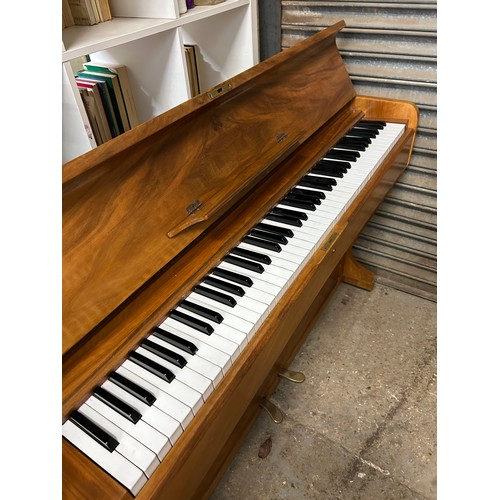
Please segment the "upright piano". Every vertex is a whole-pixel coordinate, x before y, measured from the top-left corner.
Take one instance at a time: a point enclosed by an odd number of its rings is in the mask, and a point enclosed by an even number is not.
[[[91,499],[203,499],[210,495],[241,443],[297,353],[323,304],[341,280],[370,290],[375,275],[355,261],[350,250],[360,232],[408,163],[419,119],[416,106],[408,102],[357,95],[336,46],[336,35],[346,24],[340,22],[62,166],[63,219],[62,430],[62,489],[64,498]]]

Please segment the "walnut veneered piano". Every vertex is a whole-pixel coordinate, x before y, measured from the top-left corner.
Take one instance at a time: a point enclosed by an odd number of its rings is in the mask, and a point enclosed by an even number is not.
[[[370,290],[374,275],[355,261],[350,250],[360,232],[409,161],[419,116],[413,103],[357,95],[336,46],[336,34],[346,25],[340,22],[63,166],[63,351],[62,356],[63,498],[132,498],[191,499],[206,498],[214,488],[258,414],[302,344],[323,303],[341,280]]]

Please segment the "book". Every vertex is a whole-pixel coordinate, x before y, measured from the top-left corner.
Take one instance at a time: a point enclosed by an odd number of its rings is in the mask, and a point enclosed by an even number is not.
[[[194,2],[195,6],[210,5],[215,5],[226,1],[224,0],[194,0]]]
[[[98,23],[95,17],[93,9],[91,0],[68,0],[68,2],[73,18],[75,25],[93,25]]]
[[[108,87],[106,82],[101,80],[89,78],[78,74],[82,72],[77,72],[75,79],[78,86],[78,82],[82,82],[93,85],[97,84],[98,91],[101,97],[101,99],[104,109],[107,121],[109,125],[111,136],[115,137],[121,134],[120,133],[116,119]]]
[[[137,115],[135,103],[129,80],[128,72],[126,66],[118,63],[103,63],[96,61],[90,61],[83,64],[86,69],[95,73],[112,74],[117,75],[119,84],[125,105],[125,108],[130,127],[132,128],[140,124],[140,122]]]
[[[192,98],[200,93],[200,89],[197,68],[196,61],[196,57],[194,47],[189,45],[185,45],[184,48],[186,60],[187,69],[188,73],[191,96]]]
[[[78,87],[79,92],[91,127],[91,133],[87,129],[87,134],[89,138],[94,139],[97,145],[103,144],[103,141],[99,127],[97,121],[95,110],[90,102],[90,98],[88,89],[83,87]]]
[[[94,128],[94,135],[99,145],[111,139],[112,136],[108,121],[97,82],[86,82],[77,80],[76,83],[81,95],[84,100],[84,106],[88,112],[89,121]]]
[[[63,29],[71,26],[76,25],[75,24],[71,10],[70,6],[69,5],[68,0],[62,0],[62,15]]]
[[[195,44],[185,44],[184,46],[185,48],[187,61],[188,71],[192,93],[192,97],[202,92],[201,65],[200,67],[201,56],[199,46]]]
[[[91,6],[94,17],[96,19],[96,23],[98,23],[102,22],[97,6],[96,0],[91,0]]]
[[[107,90],[111,103],[111,112],[113,124],[115,127],[118,135],[130,129],[125,109],[123,98],[117,77],[116,75],[94,72],[86,69],[77,72],[77,75],[83,78],[104,82],[106,83]]]
[[[112,19],[112,16],[108,0],[96,0],[98,10],[100,15],[101,21],[102,22],[104,22]]]

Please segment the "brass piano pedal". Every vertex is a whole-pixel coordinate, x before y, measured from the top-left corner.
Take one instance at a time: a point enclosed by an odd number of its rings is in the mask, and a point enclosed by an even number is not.
[[[260,400],[259,406],[265,410],[276,424],[278,424],[282,422],[284,416],[282,412],[275,404],[264,398]]]
[[[282,370],[282,371],[278,373],[278,375],[286,379],[295,383],[300,383],[304,382],[305,378],[305,375],[301,372],[289,370]]]

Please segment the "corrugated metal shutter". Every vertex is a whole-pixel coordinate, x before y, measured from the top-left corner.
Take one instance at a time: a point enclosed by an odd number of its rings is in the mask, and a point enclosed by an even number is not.
[[[376,272],[378,281],[436,301],[437,236],[436,226],[437,212],[437,131],[436,28],[437,6],[435,1],[406,2],[402,1],[383,2],[295,1],[282,1],[282,31],[281,44],[284,49],[342,19],[347,23],[338,37],[338,46],[358,94],[395,98],[415,102],[421,111],[414,151],[409,166],[370,221],[354,246],[354,254],[361,263]]]

